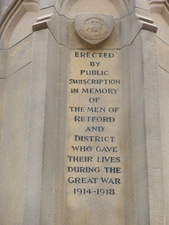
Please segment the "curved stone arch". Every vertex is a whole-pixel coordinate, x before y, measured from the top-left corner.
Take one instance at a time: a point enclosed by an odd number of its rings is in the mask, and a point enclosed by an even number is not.
[[[169,0],[162,1],[156,0],[154,0],[150,2],[150,13],[159,13],[167,23],[169,26]]]
[[[115,1],[117,0],[109,0],[116,8],[119,13],[120,16],[121,14],[121,17],[128,15],[130,13],[129,6],[129,0]]]
[[[60,4],[60,13],[65,15],[70,18],[74,18],[77,14],[93,13],[97,13],[108,14],[113,15],[115,19],[119,19],[129,14],[129,1],[127,0],[83,0],[62,0]],[[77,10],[78,8],[78,12]]]
[[[15,44],[21,40],[18,39],[22,39],[27,36],[32,32],[31,26],[33,20],[35,23],[37,16],[38,18],[39,10],[39,4],[38,0],[20,0],[16,1],[13,1],[12,3],[7,10],[4,17],[1,20],[0,36],[1,40],[1,48],[5,49],[11,47],[11,45]],[[12,35],[15,36],[17,35],[13,33],[18,31],[16,30],[19,30],[22,29],[18,34],[16,41],[11,42]],[[23,23],[21,24],[18,23],[25,17],[30,18],[30,20],[26,20],[26,18],[25,18],[26,22],[25,26],[23,26]]]
[[[158,27],[157,36],[158,36],[167,43],[169,44],[169,0],[162,0],[164,1],[156,0],[151,0],[150,3],[150,14],[153,20],[155,25]]]

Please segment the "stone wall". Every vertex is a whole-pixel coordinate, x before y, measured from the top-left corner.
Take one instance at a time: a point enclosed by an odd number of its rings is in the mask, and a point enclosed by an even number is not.
[[[0,169],[0,224],[63,225],[112,225],[160,225],[169,224],[168,211],[169,206],[168,191],[169,180],[168,175],[168,121],[168,81],[168,56],[169,52],[168,25],[169,21],[168,6],[168,1],[128,0],[54,0],[8,1],[1,1],[0,54]]]

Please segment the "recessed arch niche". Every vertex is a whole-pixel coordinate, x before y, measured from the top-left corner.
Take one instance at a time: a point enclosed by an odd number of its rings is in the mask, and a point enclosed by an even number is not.
[[[39,2],[36,0],[29,0],[31,1],[25,0],[18,0],[20,1],[15,1],[15,3],[7,14],[4,18],[2,22],[0,33],[1,39],[1,48],[4,49],[12,47],[14,45],[32,33],[32,24],[37,21],[36,20],[39,14]]]
[[[169,44],[169,0],[161,1],[154,0],[150,2],[150,13],[151,17],[153,20],[155,25],[158,27],[157,36],[163,40],[167,43]]]
[[[129,4],[127,0],[83,0],[62,0],[61,4],[60,5],[60,12],[70,18],[74,18],[76,14],[77,15],[80,14],[94,13],[98,14],[97,13],[113,15],[114,19],[119,19],[129,14]]]

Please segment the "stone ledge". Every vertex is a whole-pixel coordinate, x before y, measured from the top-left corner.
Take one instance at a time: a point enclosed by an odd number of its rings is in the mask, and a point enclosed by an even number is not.
[[[39,30],[44,29],[49,27],[48,23],[51,19],[53,15],[53,12],[52,14],[46,15],[38,18],[36,23],[33,24],[32,27],[33,32]]]
[[[141,16],[136,14],[136,16],[137,16],[139,21],[142,25],[141,29],[147,30],[155,33],[157,32],[158,28],[157,26],[153,24],[153,20],[150,18]]]

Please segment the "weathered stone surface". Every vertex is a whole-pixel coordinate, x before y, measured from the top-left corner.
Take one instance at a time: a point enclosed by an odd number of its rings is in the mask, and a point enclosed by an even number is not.
[[[169,52],[168,47],[168,10],[164,1],[152,1],[149,8],[149,0],[121,0],[117,1],[109,0],[49,0],[31,1],[18,1],[14,10],[9,12],[1,25],[1,43],[0,62],[0,141],[1,145],[0,154],[0,219],[0,224],[5,225],[71,225],[150,225],[169,225],[168,211],[169,207],[168,188],[169,184],[168,173],[169,158],[168,153],[168,96],[168,74],[169,70],[168,61]],[[85,33],[87,29],[93,29],[97,33],[96,21],[105,16],[114,17],[114,21],[110,20],[110,27],[114,30],[108,33],[105,28],[96,42],[90,41],[91,36]],[[85,31],[75,25],[80,24],[80,18],[85,18],[96,17],[95,25],[87,27]],[[1,1],[3,8],[8,5],[9,1]]]
[[[160,119],[159,96],[159,91],[158,86],[159,88],[158,73],[157,54],[153,54],[157,51],[155,39],[155,35],[152,33],[146,33],[144,30],[142,33],[143,43],[143,47],[144,83],[144,95],[145,113],[146,137],[147,135],[146,145],[147,153],[148,171],[149,193],[149,203],[150,221],[154,224],[164,224],[164,206],[165,204],[163,192],[164,188],[164,183],[162,171],[163,171],[162,157],[161,140]]]
[[[0,45],[2,49],[7,49],[11,47],[19,42],[23,39],[30,35],[32,32],[32,23],[36,21],[36,19],[38,16],[39,7],[38,6],[38,0],[34,0],[26,1],[18,0],[20,1],[12,1],[8,9],[2,17],[0,21],[1,25],[0,29],[1,41]],[[21,26],[24,24],[26,26]]]
[[[40,9],[48,8],[55,5],[54,4],[56,2],[56,0],[40,0]],[[58,1],[58,0],[57,1]]]
[[[133,63],[131,70],[131,102],[132,106],[131,119],[131,133],[132,131],[131,139],[133,150],[132,155],[133,153],[134,172],[133,177],[134,175],[134,189],[135,187],[134,195],[136,199],[135,202],[135,209],[134,207],[135,216],[133,224],[142,224],[142,218],[144,218],[144,223],[147,224],[149,223],[148,206],[148,192],[147,187],[148,183],[147,172],[147,164],[145,160],[146,156],[145,137],[145,131],[144,112],[143,114],[144,108],[144,99],[143,92],[144,88],[143,83],[143,69],[142,64],[143,62],[142,55],[140,54],[142,42],[141,38],[141,34],[139,34],[132,44],[131,49],[131,59]]]
[[[168,194],[169,186],[168,172],[169,170],[169,154],[168,150],[169,142],[168,135],[169,137],[169,107],[168,103],[169,93],[169,73],[168,73],[164,70],[160,68],[159,69],[159,83],[160,101],[160,105],[161,117],[160,116],[161,123],[162,139],[163,159],[163,164],[164,168],[163,172],[164,180],[165,189],[164,187],[165,200],[166,204],[165,206],[166,220],[166,224],[169,224],[169,217],[168,213],[169,205],[169,192]]]
[[[1,89],[0,96],[0,143],[1,141],[2,133],[2,129],[3,117],[4,103],[5,88],[6,84],[6,80],[4,79],[0,79],[0,91]]]
[[[65,102],[60,101],[60,96],[62,88],[61,84],[61,76],[59,76],[59,69],[62,67],[59,64],[59,56],[58,52],[61,52],[60,48],[50,32],[48,34],[47,58],[46,79],[46,90],[45,105],[45,109],[44,140],[43,160],[42,181],[42,190],[41,207],[41,211],[40,224],[53,224],[54,216],[54,212],[56,211],[55,206],[59,201],[59,193],[63,192],[63,187],[59,187],[59,182],[61,182],[63,174],[60,174],[60,168],[63,162],[64,153],[63,149],[61,149],[64,137],[60,137],[58,130],[59,122],[61,127],[63,124],[63,118],[60,122],[62,112],[64,111],[57,107]],[[57,188],[57,196],[55,196],[55,191]],[[60,212],[60,217],[62,214]],[[65,90],[65,87],[62,89]]]
[[[26,166],[25,161],[27,156],[28,150],[28,133],[29,111],[29,81],[31,69],[31,65],[27,66],[9,78],[6,82],[5,98],[4,103],[3,118],[1,148],[0,154],[1,166],[0,165],[1,180],[0,189],[1,187],[0,196],[1,200],[0,221],[1,224],[23,224],[23,208],[24,206],[23,201],[25,182],[25,178]]]
[[[75,18],[75,26],[76,30],[80,37],[91,44],[97,44],[101,42],[107,38],[111,33],[113,29],[113,17],[112,15],[98,14],[84,14],[82,15],[77,15]]]
[[[136,7],[147,10],[148,12],[149,8],[149,0],[136,0],[135,3]]]
[[[0,78],[6,78],[7,76],[7,63],[8,55],[8,51],[4,50],[1,50],[0,53],[0,67],[1,69]]]
[[[0,15],[2,15],[8,8],[11,3],[15,1],[16,0],[2,0],[0,3]]]
[[[158,27],[157,36],[161,39],[168,44],[169,44],[169,34],[168,25],[167,21],[163,18],[162,14],[157,13],[153,13],[152,12],[151,17],[153,20],[155,25]]]
[[[169,49],[169,45],[168,45],[164,42],[158,38],[157,39],[157,43],[158,59],[158,63],[160,67],[161,67],[168,72],[169,72],[169,65],[168,61]]]
[[[11,48],[8,52],[8,56],[7,71],[7,77],[11,75],[25,66],[31,62],[32,58],[32,35],[17,45]]]
[[[46,72],[47,62],[46,64],[47,56],[48,36],[48,32],[47,28],[42,30],[34,33],[33,38],[33,47],[32,70],[30,80],[30,93],[29,116],[28,139],[28,145],[29,151],[27,155],[26,161],[25,182],[25,190],[23,211],[24,215],[23,222],[25,225],[30,224],[40,224],[40,212],[41,198],[42,170],[43,146],[45,115],[45,110],[46,88]]]
[[[122,56],[121,51],[101,50],[91,50],[89,51],[85,50],[74,50],[70,52],[70,69],[68,77],[67,116],[67,135],[66,166],[65,170],[66,174],[65,185],[67,196],[67,201],[65,206],[67,210],[66,224],[70,221],[74,224],[82,224],[84,220],[87,224],[92,225],[93,223],[102,224],[103,222],[108,225],[114,223],[121,225],[125,223],[124,213],[125,209],[124,198],[124,173],[123,158],[125,153],[123,143],[123,123],[122,119],[123,97],[123,89],[125,86],[122,75],[121,64],[125,60]],[[106,148],[107,145],[112,151],[108,153],[98,152],[98,149]],[[89,151],[74,150],[79,146],[88,146]],[[114,167],[117,172],[110,172],[109,168]],[[95,81],[101,81],[101,84],[90,83]],[[80,179],[79,184],[75,182],[76,177]],[[105,201],[105,204],[101,214],[100,211]],[[111,178],[109,184],[104,181]],[[78,172],[81,167],[85,171]],[[85,84],[79,81],[89,81]],[[84,158],[80,163],[80,157]],[[114,153],[112,145],[115,148]],[[79,161],[73,158],[79,158]],[[86,155],[87,161],[84,160]],[[77,80],[77,84],[73,82]],[[77,108],[81,107],[77,112]],[[92,172],[89,171],[91,167]]]
[[[28,36],[32,33],[32,25],[36,20],[36,19],[38,16],[39,15],[35,12],[26,12],[22,18],[21,18],[10,38],[9,44],[8,46],[10,47],[17,43]],[[23,26],[24,23],[24,28]]]

